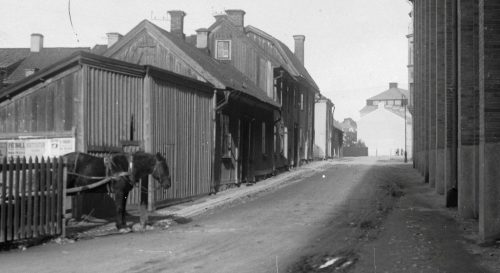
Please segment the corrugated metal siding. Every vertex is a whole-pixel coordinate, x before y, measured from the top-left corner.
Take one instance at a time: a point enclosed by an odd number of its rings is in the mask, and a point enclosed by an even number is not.
[[[107,148],[121,148],[121,141],[135,140],[140,142],[143,138],[143,78],[108,71],[95,68],[89,68],[87,83],[87,98],[86,111],[88,116],[86,129],[87,135],[87,146],[90,151],[94,150],[101,151]]]
[[[6,102],[0,106],[0,133],[27,133],[46,132],[51,131],[56,132],[71,131],[73,124],[73,92],[67,90],[76,90],[78,73],[73,72],[63,77],[55,80],[43,86],[36,88],[33,92],[24,94],[11,100]]]
[[[186,198],[209,193],[211,185],[212,171],[212,114],[212,94],[199,92],[191,88],[178,86],[163,81],[153,80],[152,86],[153,150],[163,153],[166,157],[171,171],[172,185],[169,190],[159,190],[154,193],[156,202]]]

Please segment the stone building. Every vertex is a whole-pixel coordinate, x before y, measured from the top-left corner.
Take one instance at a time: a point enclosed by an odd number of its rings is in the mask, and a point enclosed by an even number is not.
[[[415,88],[414,127],[415,150],[414,165],[438,194],[446,195],[446,205],[453,206],[458,196],[458,212],[461,217],[478,219],[480,241],[491,241],[500,238],[500,173],[497,168],[500,157],[500,97],[499,92],[500,68],[500,0],[447,0],[443,1],[413,0]]]

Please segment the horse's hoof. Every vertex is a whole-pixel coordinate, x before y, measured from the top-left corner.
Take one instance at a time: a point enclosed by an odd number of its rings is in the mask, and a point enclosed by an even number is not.
[[[118,230],[120,234],[121,233],[123,234],[131,232],[131,229],[129,228],[122,228]]]

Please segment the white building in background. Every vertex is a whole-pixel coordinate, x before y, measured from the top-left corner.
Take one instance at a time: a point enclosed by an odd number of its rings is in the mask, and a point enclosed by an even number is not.
[[[410,113],[407,108],[409,96],[408,90],[400,89],[396,83],[389,83],[389,89],[373,97],[367,99],[367,104],[360,112],[360,119],[357,123],[358,127],[358,139],[362,140],[368,148],[368,156],[403,156],[406,149],[408,158],[412,158],[412,118]]]

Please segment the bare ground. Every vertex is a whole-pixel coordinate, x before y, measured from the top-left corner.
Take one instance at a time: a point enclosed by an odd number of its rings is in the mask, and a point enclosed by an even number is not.
[[[440,202],[441,198],[433,193],[410,165],[388,160],[362,159],[315,163],[305,167],[306,171],[286,176],[286,185],[239,196],[235,201],[225,203],[192,218],[182,218],[152,231],[99,237],[60,245],[51,243],[21,251],[0,252],[0,272],[228,272],[454,272],[499,272],[492,269],[499,251],[495,246],[481,248],[474,244],[473,223],[455,221],[453,210],[444,209]]]

